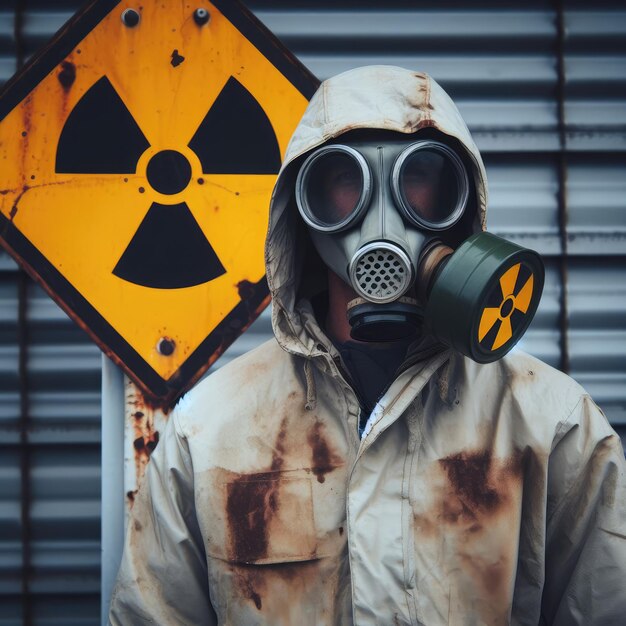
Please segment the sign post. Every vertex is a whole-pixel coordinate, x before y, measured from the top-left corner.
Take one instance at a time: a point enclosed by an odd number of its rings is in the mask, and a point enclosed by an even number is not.
[[[125,467],[124,458],[124,376],[122,371],[104,355],[102,355],[102,426],[101,463],[102,469],[101,492],[101,624],[105,626],[108,622],[108,605],[122,553],[125,529],[124,480]]]

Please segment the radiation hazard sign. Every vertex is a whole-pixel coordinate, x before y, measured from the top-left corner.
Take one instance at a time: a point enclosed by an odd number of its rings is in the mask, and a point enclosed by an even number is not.
[[[50,45],[7,85],[0,97],[0,238],[4,246],[151,396],[170,401],[199,376],[255,318],[268,302],[263,250],[271,192],[289,139],[318,81],[239,3],[225,0],[184,2],[95,0],[65,26]]]

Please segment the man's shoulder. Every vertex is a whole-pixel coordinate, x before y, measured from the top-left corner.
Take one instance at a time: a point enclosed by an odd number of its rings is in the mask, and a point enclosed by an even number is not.
[[[584,388],[571,377],[537,358],[516,348],[504,357],[491,364],[480,365],[464,358],[462,375],[468,388],[476,391],[480,396],[480,401],[486,405],[493,401],[495,407],[499,407],[500,413],[508,415],[519,425],[526,423],[529,428],[547,429],[545,434],[552,433],[568,420],[582,398],[588,395]]]
[[[291,356],[280,347],[276,339],[272,338],[243,354],[233,359],[212,373],[195,386],[189,393],[201,393],[213,390],[220,391],[224,385],[239,384],[277,375],[276,370],[284,367],[291,360]]]
[[[542,397],[548,402],[554,402],[571,412],[582,396],[587,394],[584,388],[573,378],[561,371],[537,358],[521,350],[515,350],[500,360],[500,365],[511,389],[522,400],[527,394],[532,398]]]
[[[275,394],[282,387],[287,387],[293,376],[293,357],[282,349],[273,338],[231,361],[202,380],[182,397],[175,409],[182,424],[192,426],[195,421],[204,424],[226,419],[231,415],[241,415],[245,408],[247,412],[251,406],[262,406],[266,403],[268,394]]]

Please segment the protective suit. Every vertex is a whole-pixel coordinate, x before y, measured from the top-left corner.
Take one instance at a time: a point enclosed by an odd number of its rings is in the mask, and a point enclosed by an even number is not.
[[[221,368],[181,399],[152,458],[132,512],[122,564],[111,604],[111,624],[209,625],[442,624],[622,624],[626,613],[626,510],[624,454],[618,437],[586,392],[572,379],[517,349],[494,363],[480,365],[423,334],[412,343],[401,367],[374,408],[362,437],[358,429],[361,407],[340,354],[321,327],[311,302],[323,287],[325,272],[316,259],[294,202],[295,177],[304,158],[313,149],[346,132],[365,127],[410,134],[433,128],[461,143],[472,166],[475,211],[469,232],[485,228],[487,189],[483,163],[456,106],[428,75],[382,66],[357,69],[326,81],[314,96],[290,144],[272,199],[266,254],[275,339]]]

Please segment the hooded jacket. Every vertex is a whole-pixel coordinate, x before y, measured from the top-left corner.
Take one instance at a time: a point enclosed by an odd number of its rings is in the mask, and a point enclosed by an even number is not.
[[[310,150],[351,129],[374,128],[410,134],[431,127],[461,142],[472,165],[477,207],[474,229],[484,228],[487,200],[486,178],[482,160],[453,102],[429,75],[377,65],[350,71],[324,82],[314,96],[289,145],[272,199],[266,253],[275,339],[236,359],[200,383],[180,401],[152,458],[133,509],[110,615],[112,625],[263,625],[518,624],[622,624],[626,610],[626,512],[624,455],[619,438],[585,391],[572,379],[517,349],[496,363],[480,365],[429,340],[417,345],[373,411],[365,437],[358,436],[359,402],[347,379],[338,352],[318,324],[308,297],[316,277],[306,269],[306,249],[292,191],[299,163]]]

